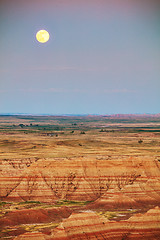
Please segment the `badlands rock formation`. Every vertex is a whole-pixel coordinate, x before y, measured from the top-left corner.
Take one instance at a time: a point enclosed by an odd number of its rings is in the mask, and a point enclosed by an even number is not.
[[[57,208],[43,209],[31,209],[17,210],[10,212],[6,213],[4,217],[0,219],[0,225],[1,227],[18,225],[23,224],[43,223],[50,222],[58,222],[62,220],[64,218],[66,218],[70,216],[72,212],[69,208],[64,206],[64,207]]]
[[[7,161],[2,161],[1,165],[3,169],[0,179],[1,184],[0,189],[1,200],[6,201],[25,201],[32,200],[48,202],[53,202],[61,199],[85,201],[95,201],[94,207],[98,206],[115,207],[131,207],[149,204],[159,205],[160,201],[160,163],[154,158],[144,156],[139,157],[113,156],[115,157],[98,158],[86,158],[54,159],[41,159],[34,161],[29,165],[19,164],[15,165],[15,167]]]
[[[114,239],[114,240],[125,239],[139,239],[143,235],[142,239],[157,239],[160,235],[160,207],[155,208],[150,210],[144,214],[138,214],[130,218],[129,220],[117,222],[113,221],[109,221],[91,212],[85,213],[73,214],[54,230],[52,235],[54,240],[67,239],[65,240],[72,239],[74,240],[79,239],[105,239],[109,240]]]
[[[26,233],[17,237],[14,238],[14,240],[45,240],[46,238],[47,237],[43,234],[39,232],[29,233],[31,232],[27,233]]]
[[[103,217],[98,216],[97,214],[91,211],[78,213],[73,213],[69,218],[65,220],[56,228],[52,231],[51,235],[42,234],[37,232],[23,234],[18,237],[14,238],[14,240],[29,240],[36,239],[63,240],[92,240],[96,239],[101,240],[120,240],[124,239],[129,240],[138,240],[140,239],[147,240],[151,239],[158,240],[160,235],[160,207],[156,207],[150,210],[144,214],[137,214],[129,219],[128,220],[116,222],[117,221],[110,221]]]

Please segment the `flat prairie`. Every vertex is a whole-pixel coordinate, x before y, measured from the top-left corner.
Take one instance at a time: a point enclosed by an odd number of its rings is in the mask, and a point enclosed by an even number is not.
[[[155,115],[109,115],[99,116],[95,115],[79,116],[40,116],[22,115],[0,116],[0,234],[0,239],[102,239],[160,239],[160,131],[160,114]]]

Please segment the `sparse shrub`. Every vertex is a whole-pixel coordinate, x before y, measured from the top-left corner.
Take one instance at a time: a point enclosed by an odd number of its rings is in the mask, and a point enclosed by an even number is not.
[[[139,140],[138,141],[139,144],[143,143],[143,140],[141,139]]]
[[[23,128],[25,125],[23,124],[19,124],[19,127]]]
[[[101,129],[100,132],[104,132],[104,129]]]
[[[85,132],[83,131],[81,131],[80,134],[85,134]]]
[[[0,201],[0,206],[2,206],[8,203],[6,202]]]
[[[29,204],[41,204],[41,202],[39,201],[22,201],[24,202],[19,202],[18,205]]]

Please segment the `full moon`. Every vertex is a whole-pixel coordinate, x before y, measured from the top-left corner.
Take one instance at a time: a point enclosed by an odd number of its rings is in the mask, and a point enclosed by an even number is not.
[[[39,43],[44,43],[48,41],[49,39],[49,33],[45,30],[41,30],[37,32],[36,37],[37,41],[41,42]]]

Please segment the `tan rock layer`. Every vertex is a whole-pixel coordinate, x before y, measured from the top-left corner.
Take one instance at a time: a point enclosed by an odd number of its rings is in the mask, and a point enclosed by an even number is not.
[[[125,196],[130,198],[132,202],[132,205],[143,204],[158,204],[160,201],[160,164],[154,158],[146,157],[115,157],[107,159],[102,159],[98,160],[94,158],[89,159],[87,158],[55,160],[53,159],[40,159],[36,162],[32,163],[27,169],[11,169],[11,165],[8,166],[8,173],[6,162],[5,163],[5,167],[6,171],[0,176],[0,194],[2,200],[14,200],[21,201],[34,200],[45,201],[47,202],[62,199],[86,201],[94,200],[104,198],[108,201],[113,200],[115,194],[120,194],[116,192],[118,191]]]
[[[92,212],[73,213],[70,217],[62,222],[57,228],[53,230],[51,236],[44,235],[46,234],[41,235],[39,239],[58,240],[101,240],[123,240],[121,239],[130,240],[137,240],[141,239],[144,240],[148,240],[152,239],[154,240],[158,240],[160,235],[160,207],[155,208],[150,210],[144,214],[137,214],[129,219],[124,221],[114,222],[116,221],[109,221],[106,219],[97,215],[96,213]],[[15,238],[15,240],[19,240],[23,239],[26,240],[37,239],[36,237],[39,233],[27,233]]]
[[[137,214],[129,219],[129,220],[117,222],[113,221],[109,221],[103,218],[98,216],[94,213],[90,212],[86,213],[73,214],[67,219],[58,227],[53,231],[51,239],[57,240],[66,239],[85,239],[110,239],[108,240],[115,239],[115,240],[122,239],[139,239],[140,236],[143,235],[143,239],[149,239],[149,237],[153,237],[150,239],[159,239],[158,236],[160,236],[160,208],[157,207],[144,214]]]

